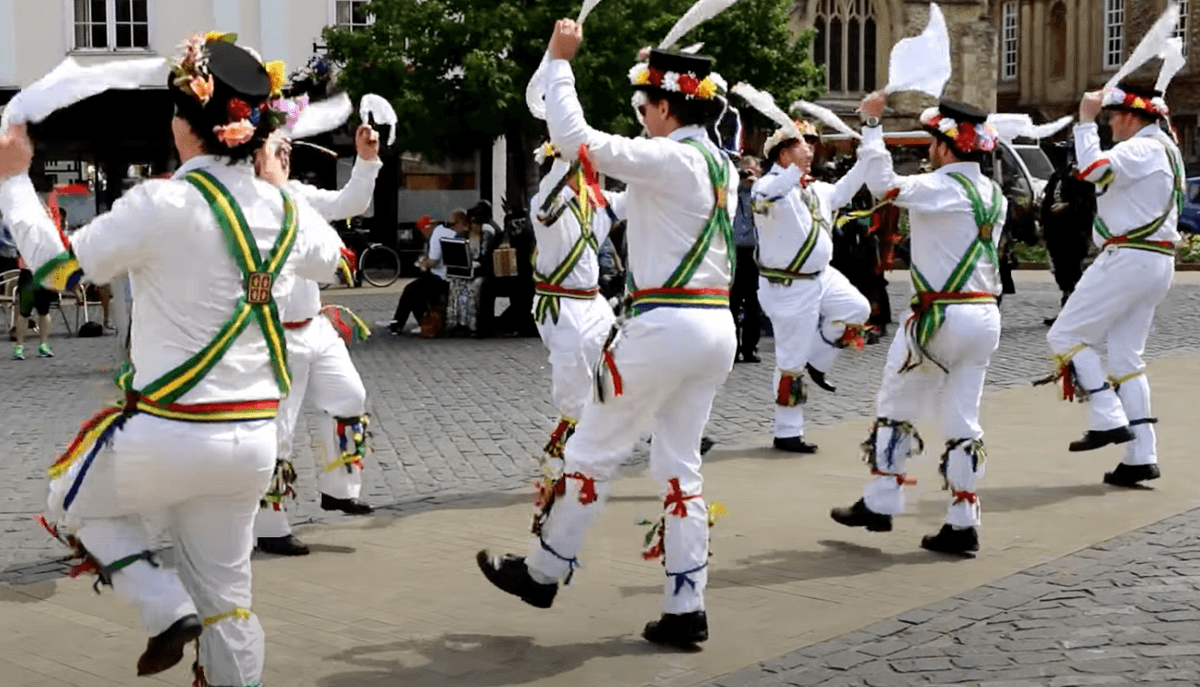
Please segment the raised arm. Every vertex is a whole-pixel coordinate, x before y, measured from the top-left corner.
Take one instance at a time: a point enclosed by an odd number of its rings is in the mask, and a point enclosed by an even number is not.
[[[350,179],[344,187],[336,191],[320,189],[310,185],[293,182],[287,185],[306,200],[328,222],[347,219],[363,214],[368,208],[372,200],[377,176],[383,163],[377,159],[367,160],[360,157],[356,159]]]
[[[600,132],[586,123],[575,88],[574,77],[570,63],[582,38],[582,29],[571,20],[559,20],[550,43],[551,60],[546,75],[546,101],[547,121],[553,143],[561,150],[574,151],[586,144],[598,169],[627,183],[663,187],[671,186],[672,180],[665,172],[682,153],[676,150],[679,146],[655,139],[628,138]]]
[[[778,172],[765,175],[756,180],[751,189],[751,198],[753,203],[773,202],[783,197],[793,189],[798,187],[801,177],[799,167],[794,164],[788,167],[780,168]]]

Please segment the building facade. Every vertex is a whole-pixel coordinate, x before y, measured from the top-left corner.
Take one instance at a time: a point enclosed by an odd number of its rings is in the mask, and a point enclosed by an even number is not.
[[[888,62],[892,47],[902,38],[918,35],[928,23],[929,4],[928,0],[797,0],[791,18],[793,30],[800,32],[812,29],[814,33],[812,53],[815,62],[825,66],[828,92],[819,102],[845,116],[851,116],[863,96],[886,85],[888,78]],[[988,0],[942,0],[939,5],[946,20],[951,43],[952,75],[943,94],[945,98],[964,102],[987,111],[993,111],[996,104],[996,59],[997,27],[991,15],[993,10]],[[933,99],[917,94],[900,94],[889,100],[891,126],[916,126],[915,116]]]
[[[1001,110],[1026,112],[1045,120],[1076,113],[1082,93],[1100,88],[1117,71],[1151,25],[1167,7],[1167,0],[989,0],[999,40],[996,77],[998,100]],[[1200,64],[1194,58],[1198,47],[1197,22],[1200,16],[1199,0],[1178,0],[1180,16],[1174,34],[1183,40],[1188,63],[1170,84],[1166,98],[1189,170],[1200,168],[1200,135],[1197,116],[1200,112]],[[1151,87],[1157,74],[1157,62],[1135,73],[1134,80]]]

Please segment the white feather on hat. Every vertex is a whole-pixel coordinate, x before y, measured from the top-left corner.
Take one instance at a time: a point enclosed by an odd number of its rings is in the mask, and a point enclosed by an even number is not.
[[[716,16],[737,2],[737,0],[698,0],[676,23],[657,47],[661,50],[667,50],[671,48],[685,35],[703,22]]]

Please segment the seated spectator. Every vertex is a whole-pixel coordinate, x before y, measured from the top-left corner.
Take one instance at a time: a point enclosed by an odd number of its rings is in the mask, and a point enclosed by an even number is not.
[[[532,229],[522,211],[511,213],[505,220],[505,228],[503,232],[493,222],[491,204],[481,200],[471,211],[476,221],[485,226],[490,226],[496,234],[488,254],[482,258],[483,280],[480,291],[477,336],[481,338],[499,333],[526,336],[539,336],[532,315],[534,295],[532,258],[534,249],[534,239]],[[514,250],[516,258],[516,273],[502,276],[496,274],[494,270],[494,251],[501,247]],[[502,296],[509,298],[509,306],[496,318],[495,313],[495,299]]]
[[[456,210],[450,214],[448,225],[439,223],[429,235],[429,244],[426,257],[421,259],[420,265],[424,272],[404,288],[399,300],[390,328],[391,334],[402,334],[411,313],[419,325],[429,309],[447,296],[449,289],[446,273],[446,268],[442,261],[441,242],[442,238],[454,238],[466,231],[466,211]],[[424,216],[418,222],[418,227],[424,234],[434,222],[430,217]]]
[[[453,335],[469,335],[477,331],[481,313],[480,308],[480,294],[483,283],[491,274],[490,266],[491,255],[496,242],[497,230],[494,224],[483,220],[474,209],[467,213],[467,231],[461,238],[466,239],[469,258],[473,265],[472,276],[468,278],[451,276],[447,309],[446,326]]]
[[[12,360],[25,360],[25,340],[28,329],[28,321],[35,308],[38,314],[37,324],[40,343],[37,350],[38,357],[48,358],[54,355],[48,343],[51,326],[50,307],[58,298],[57,292],[43,288],[39,285],[33,284],[33,272],[22,266],[18,281],[17,296],[19,304],[19,314],[15,323],[15,343],[12,354]],[[32,287],[32,294],[23,293],[28,287]]]

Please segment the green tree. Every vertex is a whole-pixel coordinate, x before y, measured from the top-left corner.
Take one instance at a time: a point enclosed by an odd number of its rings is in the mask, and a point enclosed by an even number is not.
[[[328,28],[325,33],[330,58],[341,67],[337,84],[356,98],[369,91],[390,99],[398,114],[397,147],[437,159],[487,146],[500,134],[509,137],[510,160],[523,159],[544,131],[543,124],[530,115],[523,99],[526,85],[540,61],[555,19],[578,15],[580,0],[373,0],[365,7],[376,19],[367,29]],[[742,79],[775,95],[784,105],[799,97],[817,97],[823,88],[820,70],[809,59],[810,31],[795,37],[786,25],[794,0],[743,0],[683,38],[681,45],[704,41],[702,53],[714,57],[717,70],[732,84]],[[575,63],[578,91],[590,124],[602,130],[633,135],[637,127],[628,101],[631,91],[626,77],[639,47],[657,44],[693,0],[603,0],[589,17],[584,27],[585,40]],[[510,194],[524,195],[524,170],[510,165]]]

